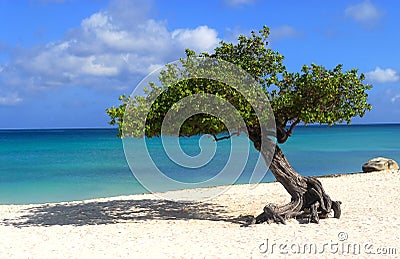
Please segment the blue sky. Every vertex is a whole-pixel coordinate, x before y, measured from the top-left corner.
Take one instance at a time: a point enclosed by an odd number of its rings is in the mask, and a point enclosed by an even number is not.
[[[345,69],[356,68],[367,76],[367,82],[374,86],[369,93],[373,109],[363,118],[356,118],[352,123],[398,123],[400,115],[400,28],[399,1],[379,0],[291,1],[245,0],[186,1],[182,0],[124,1],[30,0],[22,1],[0,0],[0,128],[36,128],[107,127],[106,107],[118,104],[117,97],[124,92],[130,94],[139,81],[155,68],[182,57],[186,48],[202,51],[211,51],[220,40],[233,41],[241,34],[248,35],[251,30],[260,30],[264,24],[271,28],[270,46],[285,56],[285,64],[290,71],[299,71],[303,64],[317,63],[332,69],[336,64],[344,64]]]

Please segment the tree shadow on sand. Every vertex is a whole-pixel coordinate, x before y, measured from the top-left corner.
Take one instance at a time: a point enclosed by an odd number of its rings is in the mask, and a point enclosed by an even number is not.
[[[213,204],[209,203],[172,201],[155,199],[141,199],[139,200],[121,200],[77,203],[51,204],[42,205],[23,210],[27,214],[11,219],[5,219],[2,223],[6,225],[11,225],[16,227],[37,226],[71,225],[75,226],[111,224],[127,222],[158,220],[200,220],[221,221],[242,224],[243,220],[239,217],[237,218],[230,216],[223,206]]]

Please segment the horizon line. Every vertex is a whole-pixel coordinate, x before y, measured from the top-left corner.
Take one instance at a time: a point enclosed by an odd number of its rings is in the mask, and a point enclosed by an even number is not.
[[[118,129],[118,127],[114,126],[110,126],[108,127],[58,127],[28,128],[0,128],[0,131],[15,130],[68,130],[93,130]],[[374,122],[370,123],[358,123],[350,124],[344,123],[331,125],[325,124],[310,124],[306,125],[302,124],[297,125],[297,126],[304,127],[325,127],[346,126],[372,126],[377,125],[375,126],[394,125],[400,125],[400,122]]]

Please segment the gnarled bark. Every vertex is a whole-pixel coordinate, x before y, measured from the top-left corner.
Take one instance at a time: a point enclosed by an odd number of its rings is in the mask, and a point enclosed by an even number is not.
[[[327,218],[333,209],[334,217],[339,219],[341,214],[340,201],[332,201],[323,188],[321,183],[316,177],[304,177],[297,173],[290,165],[280,148],[276,146],[273,154],[270,153],[270,149],[266,148],[261,148],[261,145],[268,145],[271,140],[261,142],[259,130],[250,131],[249,137],[253,142],[256,149],[260,151],[266,162],[271,161],[271,155],[273,160],[270,165],[270,169],[277,181],[281,183],[291,197],[291,201],[286,205],[267,204],[264,208],[262,213],[253,219],[250,223],[261,223],[266,222],[270,223],[275,222],[284,224],[287,219],[300,216],[308,217],[309,222],[318,223],[320,218]]]

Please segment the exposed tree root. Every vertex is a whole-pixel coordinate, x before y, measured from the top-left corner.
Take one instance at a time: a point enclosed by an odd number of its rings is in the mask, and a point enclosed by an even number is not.
[[[328,218],[332,211],[334,212],[333,218],[340,218],[341,212],[340,206],[342,202],[338,201],[332,201],[328,195],[325,192],[319,180],[313,177],[304,177],[307,184],[307,190],[302,195],[300,193],[287,204],[280,206],[273,204],[269,204],[264,207],[263,212],[253,219],[249,218],[247,223],[243,225],[258,224],[266,222],[269,223],[279,223],[286,224],[286,220],[292,218],[307,218],[310,223],[319,223],[320,218]]]

